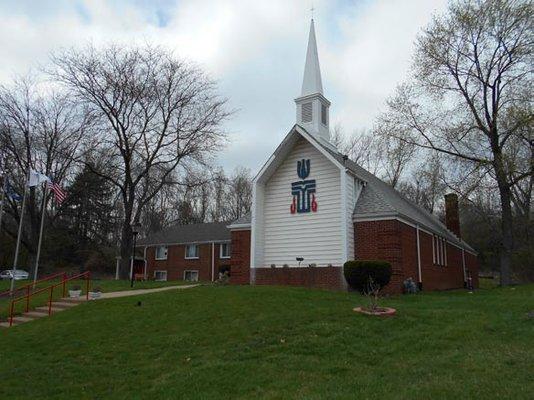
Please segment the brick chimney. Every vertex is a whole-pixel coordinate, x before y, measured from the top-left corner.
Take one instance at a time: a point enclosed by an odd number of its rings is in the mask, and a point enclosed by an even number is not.
[[[445,195],[445,211],[446,227],[451,231],[458,237],[461,237],[459,214],[458,197],[455,193],[450,193]]]

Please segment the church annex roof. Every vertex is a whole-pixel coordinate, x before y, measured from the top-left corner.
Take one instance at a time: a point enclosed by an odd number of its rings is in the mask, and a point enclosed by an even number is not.
[[[150,235],[145,238],[138,240],[137,244],[140,246],[155,245],[165,245],[176,244],[231,241],[231,237],[230,230],[226,227],[230,222],[214,222],[210,223],[205,223],[182,225],[174,225],[163,230]]]

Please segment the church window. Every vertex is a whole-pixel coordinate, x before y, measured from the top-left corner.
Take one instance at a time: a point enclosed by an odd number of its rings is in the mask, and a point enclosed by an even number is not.
[[[311,103],[306,103],[302,104],[302,122],[307,123],[307,122],[311,122],[313,117],[312,114],[312,103],[310,102]]]

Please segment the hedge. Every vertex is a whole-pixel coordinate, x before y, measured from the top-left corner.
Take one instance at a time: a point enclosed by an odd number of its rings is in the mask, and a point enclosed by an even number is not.
[[[387,261],[373,260],[353,260],[345,262],[343,270],[346,281],[351,288],[363,294],[367,293],[369,290],[369,283],[371,277],[374,284],[379,286],[380,290],[389,283],[391,278],[392,272],[391,264]]]

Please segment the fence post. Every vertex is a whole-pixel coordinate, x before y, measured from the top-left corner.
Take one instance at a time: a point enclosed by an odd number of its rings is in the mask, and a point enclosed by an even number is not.
[[[14,304],[14,300],[11,301],[10,312],[10,321],[9,326],[11,327],[13,323]]]
[[[66,295],[66,282],[67,276],[66,278],[66,273],[63,273],[63,288],[62,297],[64,298]]]
[[[52,303],[53,290],[53,286],[50,287],[49,305],[48,315],[50,316],[51,315]]]
[[[89,299],[89,289],[90,279],[89,281],[90,275],[90,271],[87,271],[86,276],[86,301],[90,300]]]
[[[29,310],[30,293],[30,286],[27,286],[26,303],[26,312],[30,311]]]

